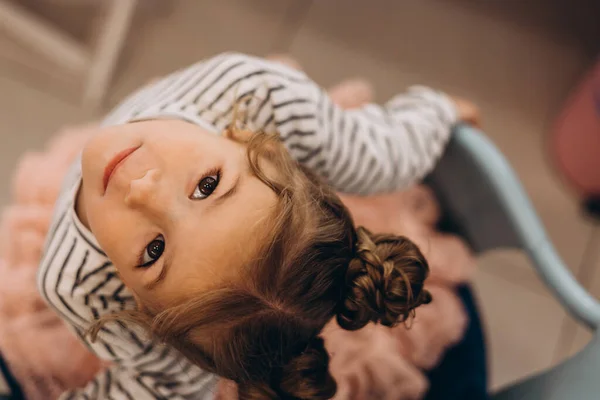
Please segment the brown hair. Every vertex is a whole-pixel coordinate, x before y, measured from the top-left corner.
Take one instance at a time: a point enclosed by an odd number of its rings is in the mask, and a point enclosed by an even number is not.
[[[211,290],[192,294],[187,301],[161,311],[142,308],[109,318],[133,321],[142,325],[156,337],[177,349],[192,362],[205,370],[237,382],[240,399],[329,399],[336,393],[336,384],[328,370],[329,357],[319,332],[335,316],[342,329],[357,330],[372,322],[393,326],[407,319],[416,307],[432,299],[423,286],[428,273],[427,262],[415,244],[404,237],[371,233],[363,228],[355,229],[351,216],[334,191],[309,171],[292,160],[276,136],[258,132],[247,141],[248,159],[253,173],[277,194],[279,200],[265,239],[253,258],[244,265],[240,277]],[[237,131],[232,127],[227,134],[241,141]],[[101,320],[91,336],[97,333]]]

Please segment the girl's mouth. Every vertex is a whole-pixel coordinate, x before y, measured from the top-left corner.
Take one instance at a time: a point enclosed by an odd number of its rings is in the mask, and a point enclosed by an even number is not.
[[[138,147],[129,148],[117,153],[107,165],[104,171],[103,184],[104,194],[106,191],[111,178],[116,171],[130,155],[136,151],[141,146],[136,146]]]

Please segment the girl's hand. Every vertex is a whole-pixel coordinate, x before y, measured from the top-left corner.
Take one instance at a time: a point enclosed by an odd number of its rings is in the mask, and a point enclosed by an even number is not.
[[[461,121],[468,123],[476,127],[481,127],[481,117],[479,108],[473,103],[469,101],[459,97],[452,96],[451,99],[454,101],[458,116]]]
[[[399,329],[407,329],[402,326],[392,329],[379,325],[370,324],[358,331],[349,332],[341,329],[333,320],[325,329],[322,335],[326,342],[327,349],[330,353],[330,371],[337,383],[338,387],[334,400],[413,400],[422,399],[427,389],[428,385],[424,375],[402,354],[400,341],[393,331]]]

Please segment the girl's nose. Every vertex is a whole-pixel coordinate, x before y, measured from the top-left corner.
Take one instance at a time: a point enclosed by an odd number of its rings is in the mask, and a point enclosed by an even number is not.
[[[164,205],[161,206],[160,202],[160,172],[156,169],[151,169],[144,174],[141,178],[135,179],[130,182],[129,189],[125,197],[125,204],[131,208],[154,215],[162,209],[164,209]]]

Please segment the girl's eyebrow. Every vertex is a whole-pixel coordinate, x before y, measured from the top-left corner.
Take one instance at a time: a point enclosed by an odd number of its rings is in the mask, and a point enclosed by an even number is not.
[[[165,280],[168,271],[171,265],[171,256],[170,254],[166,256],[165,257],[161,271],[160,273],[157,277],[157,278],[150,282],[145,285],[144,286],[145,289],[149,291],[153,290],[153,289]]]
[[[235,182],[232,185],[229,190],[228,190],[213,201],[211,203],[209,206],[211,208],[218,206],[222,204],[227,200],[233,197],[237,193],[239,188],[246,177],[251,173],[250,168],[247,158],[242,169],[236,178]]]
[[[235,195],[240,185],[242,178],[241,176],[238,176],[233,184],[229,190],[222,194],[217,198],[214,200],[210,206],[211,208],[219,205],[223,203],[228,199]]]

